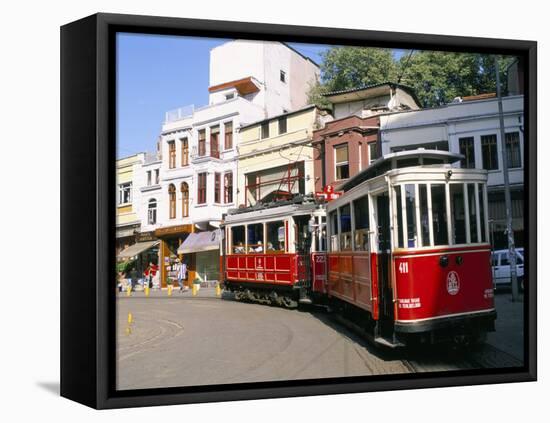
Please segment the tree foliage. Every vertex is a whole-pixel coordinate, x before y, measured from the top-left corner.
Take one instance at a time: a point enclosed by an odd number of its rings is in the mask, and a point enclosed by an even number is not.
[[[419,99],[424,107],[431,107],[450,102],[457,96],[469,96],[496,91],[494,56],[474,53],[455,53],[435,51],[407,51],[398,60],[390,49],[350,47],[333,47],[322,53],[321,74],[321,81],[311,86],[309,92],[309,102],[327,107],[328,101],[321,95],[327,92],[350,89],[385,82],[399,82],[414,89]],[[502,86],[505,94],[505,74],[507,66],[514,60],[513,56],[499,57],[499,64]]]

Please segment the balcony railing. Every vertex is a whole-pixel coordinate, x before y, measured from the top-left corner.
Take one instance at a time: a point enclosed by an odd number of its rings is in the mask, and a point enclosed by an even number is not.
[[[190,105],[182,107],[172,110],[165,112],[165,123],[173,122],[187,118],[192,116],[195,110],[194,105]]]

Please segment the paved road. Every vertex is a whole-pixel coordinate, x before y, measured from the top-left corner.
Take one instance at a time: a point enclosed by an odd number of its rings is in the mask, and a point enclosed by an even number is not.
[[[373,346],[335,321],[332,316],[318,309],[291,310],[216,298],[213,290],[202,290],[197,297],[175,292],[171,298],[164,292],[157,292],[147,299],[140,292],[128,297],[120,295],[117,301],[118,320],[117,335],[118,389],[130,389],[281,380],[373,375],[488,367],[521,366],[521,356],[514,356],[514,342],[503,336],[505,348],[489,344],[480,350],[467,355],[462,352],[443,354],[435,349],[421,354],[390,352]],[[134,323],[128,324],[128,313],[132,313]]]

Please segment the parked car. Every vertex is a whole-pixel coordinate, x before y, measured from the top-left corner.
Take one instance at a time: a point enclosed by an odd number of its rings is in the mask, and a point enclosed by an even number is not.
[[[511,276],[509,256],[509,251],[507,250],[496,250],[492,252],[492,261],[493,277],[495,286],[511,284]],[[523,291],[524,285],[524,248],[516,248],[516,263],[518,283],[519,288]]]

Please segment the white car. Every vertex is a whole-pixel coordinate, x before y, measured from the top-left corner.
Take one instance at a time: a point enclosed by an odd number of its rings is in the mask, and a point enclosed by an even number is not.
[[[507,250],[496,250],[492,252],[492,260],[493,278],[495,286],[507,284],[511,284],[511,277],[509,257],[509,251]],[[524,286],[524,248],[516,248],[516,264],[518,283],[519,287],[523,290]]]

